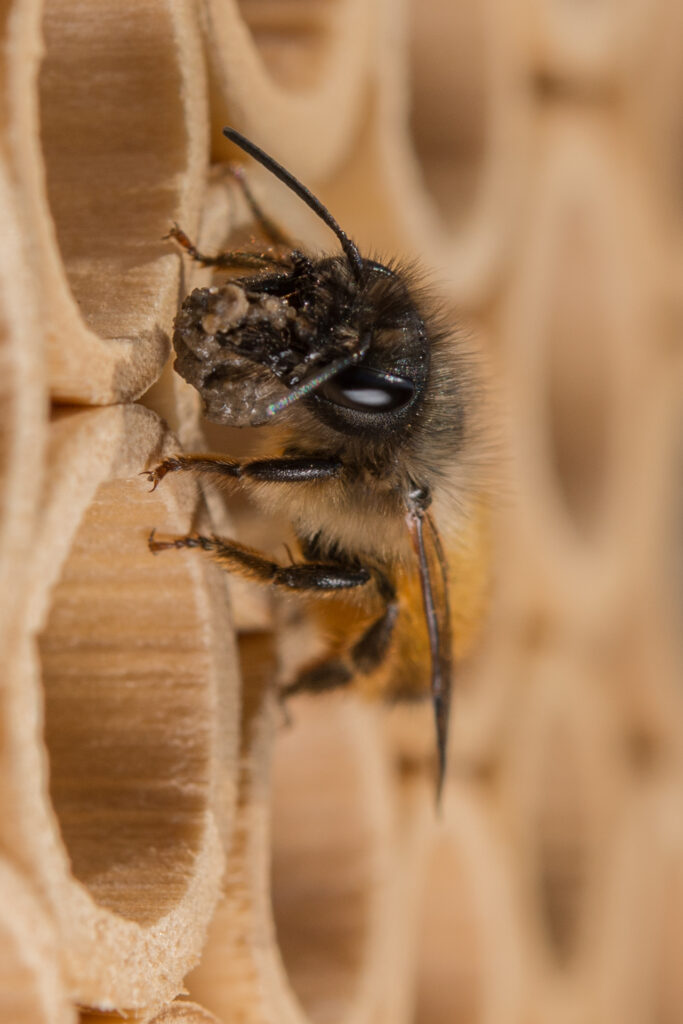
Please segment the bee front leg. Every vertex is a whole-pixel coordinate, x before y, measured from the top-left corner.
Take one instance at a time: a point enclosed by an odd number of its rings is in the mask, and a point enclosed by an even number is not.
[[[210,256],[200,252],[196,246],[178,224],[174,223],[163,240],[172,239],[196,262],[204,266],[211,266],[225,269],[236,268],[264,270],[267,266],[280,266],[292,269],[294,264],[289,252],[284,254],[276,253],[272,250],[258,251],[245,251],[237,250],[227,251]]]
[[[254,218],[262,232],[274,245],[283,246],[289,249],[295,248],[293,242],[283,229],[266,214],[249,187],[243,167],[239,164],[231,164],[228,170],[239,186],[242,192]]]
[[[143,471],[142,475],[146,475],[154,490],[167,474],[181,471],[258,482],[291,483],[328,479],[338,476],[342,470],[342,462],[336,457],[289,457],[240,461],[218,454],[189,454],[172,456],[164,460],[151,470]]]

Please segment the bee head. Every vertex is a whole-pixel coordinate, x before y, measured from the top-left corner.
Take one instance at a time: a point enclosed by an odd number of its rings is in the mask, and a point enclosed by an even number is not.
[[[343,252],[316,259],[294,250],[273,270],[234,280],[221,288],[197,289],[185,301],[175,323],[176,370],[202,393],[207,416],[217,422],[258,426],[273,421],[296,403],[327,428],[374,448],[386,441],[391,449],[412,434],[427,395],[435,327],[431,313],[429,326],[411,272],[364,257],[321,202],[287,170],[234,129],[225,128],[223,133],[275,175],[306,203],[337,236]]]
[[[392,432],[406,426],[422,395],[428,375],[428,346],[425,327],[399,273],[377,262],[362,257],[357,247],[319,199],[278,162],[234,129],[225,127],[223,134],[256,160],[300,198],[337,236],[343,251],[342,260],[322,261],[318,268],[327,264],[340,287],[330,303],[313,301],[310,305],[324,314],[339,306],[337,301],[347,288],[355,299],[336,320],[336,327],[341,328],[342,346],[346,341],[347,327],[357,331],[358,353],[362,355],[323,380],[320,374],[310,390],[309,403],[314,403],[319,416],[336,429],[346,433],[365,431],[374,434]],[[316,278],[319,285],[329,284],[324,273]],[[305,393],[306,384],[292,398]]]
[[[429,367],[429,346],[425,324],[400,273],[371,260],[365,260],[363,277],[357,286],[349,327],[358,337],[359,348],[364,354],[360,360],[345,367],[321,385],[308,399],[309,407],[329,426],[345,434],[386,435],[406,428],[419,405],[427,382]]]

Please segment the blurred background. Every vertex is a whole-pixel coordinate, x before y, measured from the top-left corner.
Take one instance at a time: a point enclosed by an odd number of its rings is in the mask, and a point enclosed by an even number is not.
[[[501,480],[496,512],[494,597],[486,638],[456,689],[447,810],[421,863],[420,908],[415,912],[413,1019],[421,1024],[683,1020],[683,990],[677,952],[683,937],[683,661],[682,557],[683,409],[681,158],[681,5],[676,3],[573,4],[555,0],[475,4],[430,0],[405,6],[376,5],[385,21],[362,135],[324,197],[353,235],[373,251],[415,254],[432,270],[457,319],[472,329],[490,361]],[[394,714],[392,740],[409,760],[419,726]],[[285,959],[293,920],[291,915],[280,922]]]

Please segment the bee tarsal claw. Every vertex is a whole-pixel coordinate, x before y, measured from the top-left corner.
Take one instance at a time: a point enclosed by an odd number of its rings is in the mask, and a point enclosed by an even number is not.
[[[177,240],[178,236],[184,234],[181,230],[177,222],[173,222],[170,227],[168,231],[162,238],[163,241],[170,240]]]
[[[179,469],[179,464],[177,459],[169,458],[161,462],[157,466],[150,470],[143,471],[142,475],[146,475],[148,480],[153,485],[150,489],[150,493],[155,491],[160,483],[169,472],[173,472]]]
[[[140,473],[141,476],[145,476],[148,482],[152,484],[149,490],[149,494],[155,491],[158,483],[158,481],[155,476],[155,470],[145,470]]]

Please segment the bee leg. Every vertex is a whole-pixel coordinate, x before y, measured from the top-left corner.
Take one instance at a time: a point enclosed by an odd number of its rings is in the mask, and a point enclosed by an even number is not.
[[[385,600],[384,612],[366,630],[345,656],[338,658],[327,658],[303,670],[294,681],[280,692],[283,699],[297,692],[319,692],[347,685],[358,672],[366,675],[379,667],[387,654],[398,612],[398,606],[393,585],[382,573],[361,567],[349,568],[337,563],[307,562],[281,566],[250,547],[232,540],[194,535],[157,539],[153,530],[148,541],[149,550],[155,553],[167,549],[198,548],[208,553],[213,560],[224,569],[252,581],[272,585],[285,590],[331,592],[364,586],[374,581],[380,594]]]
[[[398,614],[398,603],[394,600],[387,604],[383,615],[370,625],[350,650],[350,659],[355,669],[363,674],[368,674],[380,666],[387,654]]]
[[[198,548],[208,553],[215,562],[227,571],[232,572],[252,581],[268,584],[287,590],[327,592],[359,587],[367,584],[372,578],[372,574],[364,568],[346,568],[337,564],[315,563],[297,563],[287,566],[281,566],[254,549],[232,540],[196,535],[189,535],[158,540],[153,530],[148,540],[149,549],[154,553],[171,548]]]
[[[248,252],[242,251],[228,251],[211,256],[201,253],[183,230],[175,222],[164,239],[173,239],[183,248],[192,259],[204,266],[213,266],[226,269],[231,268],[247,268],[262,269],[268,266],[282,266],[292,270],[293,263],[289,253],[283,254],[275,254],[272,250]]]
[[[264,211],[254,196],[248,184],[244,168],[239,164],[230,164],[229,171],[239,186],[254,218],[262,232],[274,245],[283,246],[289,249],[295,248],[289,237]]]
[[[374,573],[379,591],[386,601],[384,612],[366,630],[346,654],[340,657],[326,658],[304,668],[293,682],[283,688],[281,693],[283,700],[299,692],[318,693],[348,685],[359,673],[365,675],[379,668],[387,655],[398,613],[398,606],[393,585],[382,575]]]
[[[217,454],[190,454],[170,456],[152,469],[143,471],[154,490],[168,473],[183,471],[256,482],[291,483],[329,479],[339,475],[342,469],[342,462],[335,457],[289,457],[241,461]]]
[[[302,670],[293,682],[280,689],[280,697],[283,702],[297,693],[321,693],[348,685],[353,681],[354,673],[349,663],[342,659],[329,658],[318,661]]]

